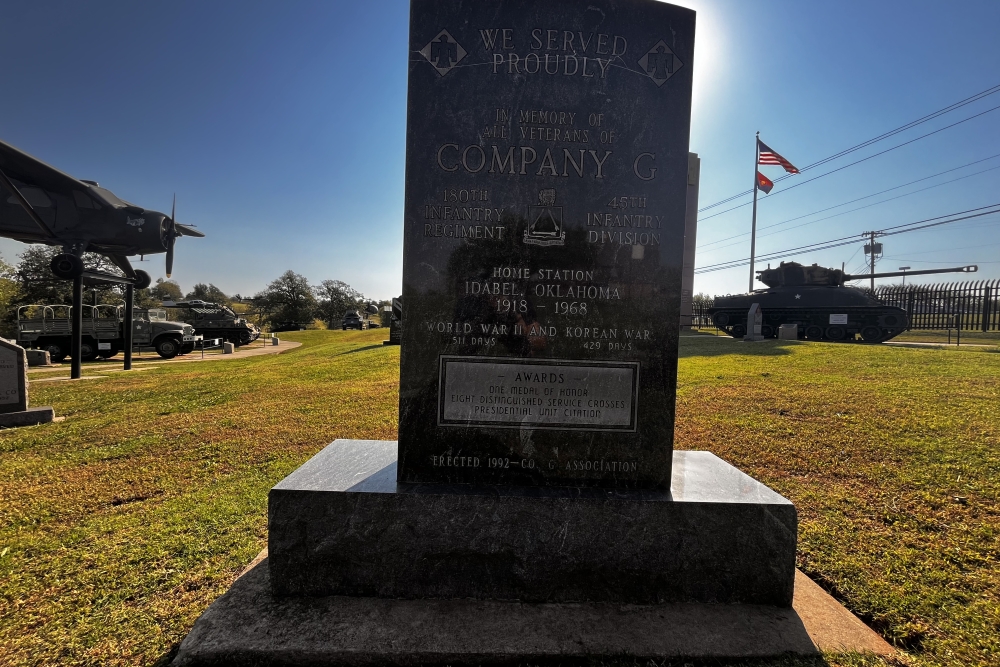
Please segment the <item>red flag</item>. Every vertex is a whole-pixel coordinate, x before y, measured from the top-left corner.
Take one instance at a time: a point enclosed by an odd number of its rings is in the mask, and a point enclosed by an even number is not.
[[[758,139],[759,156],[758,165],[779,165],[783,167],[787,173],[798,174],[799,170],[795,167],[787,160]]]
[[[769,194],[774,185],[772,181],[762,174],[761,172],[757,171],[756,173],[757,181],[757,185],[758,189],[762,190],[765,194]]]

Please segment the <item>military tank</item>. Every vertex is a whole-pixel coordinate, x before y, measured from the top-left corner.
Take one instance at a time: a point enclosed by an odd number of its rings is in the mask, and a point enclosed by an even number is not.
[[[183,309],[184,314],[183,318],[193,326],[197,334],[201,335],[206,339],[220,338],[232,343],[236,346],[246,345],[256,340],[260,334],[259,328],[224,305],[206,302],[201,300],[192,300],[179,302],[163,302],[164,307]]]
[[[717,297],[708,312],[715,326],[734,338],[742,338],[746,333],[747,314],[752,304],[758,303],[764,316],[760,334],[765,338],[776,337],[781,324],[797,324],[799,338],[844,342],[878,343],[891,339],[906,330],[909,324],[906,311],[898,307],[886,306],[867,291],[844,285],[849,280],[960,272],[971,273],[978,270],[977,266],[857,275],[846,274],[841,270],[821,267],[816,264],[807,266],[794,262],[783,262],[777,267],[757,271],[758,277],[769,288],[748,294]]]

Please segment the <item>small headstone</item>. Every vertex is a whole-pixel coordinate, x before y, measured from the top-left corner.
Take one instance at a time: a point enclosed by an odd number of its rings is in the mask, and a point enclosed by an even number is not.
[[[25,349],[4,339],[0,338],[0,413],[5,413],[23,411],[27,409],[28,402],[27,395],[27,365]]]
[[[29,349],[25,351],[28,365],[31,367],[40,366],[52,366],[51,357],[48,350]]]
[[[401,341],[402,331],[402,306],[401,301],[402,297],[392,298],[392,305],[388,309],[390,310],[389,331],[389,340],[382,342],[387,345],[399,345]]]
[[[235,350],[234,344],[230,342],[223,342],[223,354],[233,354]]]
[[[782,324],[779,328],[779,340],[798,340],[798,330],[799,328],[797,324]]]
[[[54,418],[52,407],[28,408],[28,400],[27,357],[25,349],[5,339],[0,338],[0,427],[12,427],[51,422]]]
[[[763,315],[758,303],[753,303],[748,313],[747,326],[747,332],[744,338],[744,342],[755,342],[764,340],[762,333],[762,325]]]

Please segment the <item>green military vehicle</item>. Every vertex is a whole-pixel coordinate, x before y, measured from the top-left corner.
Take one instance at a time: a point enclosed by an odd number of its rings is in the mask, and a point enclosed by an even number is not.
[[[364,330],[369,327],[369,323],[367,319],[363,317],[358,310],[348,310],[344,315],[342,322],[342,330],[353,329]]]
[[[197,300],[179,302],[163,301],[164,308],[175,308],[183,311],[181,317],[193,326],[196,334],[200,335],[207,339],[223,339],[237,346],[246,345],[258,339],[260,335],[260,330],[257,326],[238,315],[232,310],[224,305]]]
[[[49,350],[52,361],[61,362],[71,353],[72,307],[67,305],[25,305],[18,309],[18,344],[26,348]],[[167,320],[166,310],[158,309],[133,309],[132,348],[152,347],[160,357],[167,359],[191,352],[202,337],[197,335],[191,325]],[[107,305],[85,306],[82,315],[82,334],[81,361],[93,361],[99,357],[107,359],[115,356],[124,349],[124,306]]]

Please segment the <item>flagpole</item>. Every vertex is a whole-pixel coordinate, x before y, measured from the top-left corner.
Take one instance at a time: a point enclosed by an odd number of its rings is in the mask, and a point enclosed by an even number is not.
[[[754,289],[754,284],[755,274],[754,269],[757,204],[758,180],[757,176],[759,157],[759,130],[756,134],[755,143],[754,185],[753,192],[753,204],[752,225],[751,238],[750,261],[749,292],[752,293]]]

